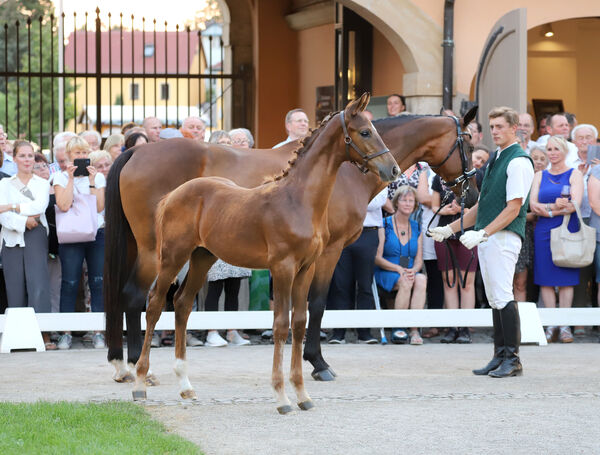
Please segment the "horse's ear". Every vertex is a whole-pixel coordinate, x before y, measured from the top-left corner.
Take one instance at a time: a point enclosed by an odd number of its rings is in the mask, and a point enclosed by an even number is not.
[[[476,117],[478,109],[478,105],[476,105],[470,109],[465,115],[463,119],[463,124],[465,127],[473,121]]]
[[[366,92],[358,99],[353,101],[348,105],[347,109],[351,116],[354,116],[361,112],[365,110],[369,103],[370,99],[370,93]]]

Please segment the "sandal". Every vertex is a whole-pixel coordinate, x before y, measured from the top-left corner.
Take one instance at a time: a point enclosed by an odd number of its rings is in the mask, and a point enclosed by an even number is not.
[[[559,339],[561,343],[572,343],[574,340],[569,326],[561,326],[560,329]]]
[[[410,337],[410,344],[413,345],[421,345],[423,344],[423,340],[420,335],[418,331],[413,331],[415,332],[411,332]]]
[[[548,326],[545,331],[545,333],[546,339],[548,343],[554,342],[556,341],[557,331],[557,327],[553,326]]]
[[[164,346],[172,346],[173,344],[173,336],[171,335],[166,335],[161,338],[161,345]]]
[[[47,351],[56,350],[58,349],[56,344],[54,342],[50,341],[46,342],[45,343],[45,348]]]
[[[439,335],[439,331],[437,328],[433,327],[432,327],[423,332],[422,337],[425,338],[431,338],[435,337]]]

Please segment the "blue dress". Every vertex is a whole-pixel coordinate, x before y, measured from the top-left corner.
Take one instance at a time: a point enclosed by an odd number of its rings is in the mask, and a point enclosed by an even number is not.
[[[573,286],[579,284],[580,268],[556,267],[552,261],[550,245],[550,230],[561,225],[563,221],[563,216],[554,216],[553,218],[545,217],[539,217],[534,232],[534,283],[541,286]],[[563,185],[570,185],[569,181],[573,168],[559,175],[550,174],[547,170],[543,170],[538,197],[539,203],[554,203],[556,199],[560,197]],[[568,225],[569,231],[574,232],[579,231],[579,223],[576,216],[572,216]]]
[[[409,257],[409,264],[408,268],[412,267],[418,251],[418,240],[420,233],[420,225],[415,221],[410,219],[411,235],[410,240],[405,244],[401,244],[393,228],[393,215],[384,219],[385,239],[383,254],[383,258],[395,264],[399,264],[401,256]],[[396,272],[382,269],[376,265],[374,274],[377,285],[390,293],[400,277],[400,274]]]

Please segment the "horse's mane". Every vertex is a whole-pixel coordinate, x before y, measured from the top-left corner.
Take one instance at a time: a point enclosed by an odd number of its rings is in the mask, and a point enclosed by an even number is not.
[[[396,126],[400,124],[404,124],[418,119],[424,118],[441,117],[440,115],[425,115],[407,114],[405,115],[401,115],[374,120],[373,119],[372,123],[380,133]]]
[[[281,173],[265,180],[263,184],[279,181],[280,180],[288,175],[290,170],[296,163],[298,159],[309,149],[319,136],[330,119],[339,112],[335,112],[327,115],[315,130],[311,130],[309,135],[304,138],[300,141],[298,141],[298,145],[296,149],[292,151],[294,155],[288,162],[288,167],[282,170]]]

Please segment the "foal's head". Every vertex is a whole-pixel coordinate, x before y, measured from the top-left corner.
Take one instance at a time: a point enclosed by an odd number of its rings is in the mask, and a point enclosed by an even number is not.
[[[393,181],[399,176],[400,170],[396,162],[371,122],[363,113],[370,100],[370,94],[364,93],[360,98],[351,102],[340,115],[343,126],[347,152],[351,161],[355,164],[365,173],[370,170],[377,174],[384,181]]]

